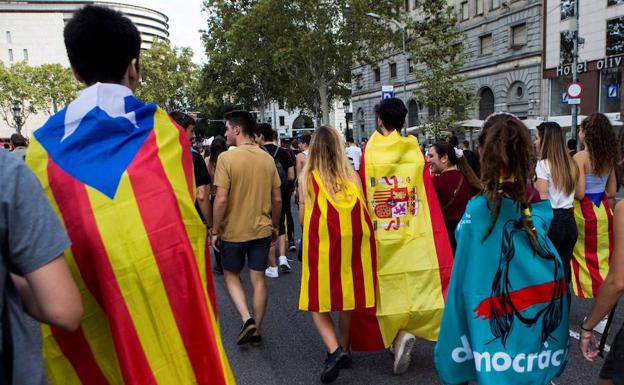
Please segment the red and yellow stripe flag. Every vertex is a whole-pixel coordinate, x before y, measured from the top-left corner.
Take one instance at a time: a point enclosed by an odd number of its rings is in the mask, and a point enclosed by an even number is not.
[[[578,239],[575,245],[571,262],[573,292],[580,298],[593,298],[597,295],[601,285],[608,274],[611,257],[613,253],[613,213],[606,195],[598,208],[588,197],[584,197],[582,201],[574,200],[574,215],[578,230]]]
[[[206,231],[194,207],[195,190],[189,141],[184,132],[172,123],[166,113],[152,105],[144,105],[130,95],[125,102],[126,110],[133,107],[135,121],[123,128],[124,118],[111,118],[97,107],[84,117],[74,134],[62,140],[66,111],[62,111],[36,132],[28,154],[28,164],[37,176],[58,216],[62,220],[72,242],[71,250],[65,253],[80,290],[85,311],[79,330],[70,333],[46,326],[43,330],[43,345],[45,365],[50,383],[68,385],[234,384],[234,379],[222,345],[211,278],[207,265]],[[114,181],[100,186],[97,181]]]
[[[352,318],[351,336],[354,350],[379,350],[390,346],[401,329],[428,340],[437,340],[453,263],[453,257],[444,221],[428,168],[416,137],[402,137],[394,130],[390,135],[373,134],[367,145],[362,158],[360,173],[375,233],[377,248],[377,270],[376,311],[357,311]]]
[[[306,205],[303,225],[302,274],[299,306],[301,310],[317,312],[344,311],[359,309],[373,308],[375,304],[374,282],[376,269],[376,249],[371,221],[360,192],[353,182],[349,182],[348,189],[340,197],[345,199],[334,200],[328,193],[316,171],[314,170],[310,185],[312,197]]]

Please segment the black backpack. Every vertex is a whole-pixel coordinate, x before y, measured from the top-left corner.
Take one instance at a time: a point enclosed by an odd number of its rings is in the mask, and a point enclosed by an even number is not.
[[[287,173],[283,166],[279,160],[277,160],[276,156],[279,150],[279,146],[276,146],[276,150],[272,156],[274,160],[280,180],[281,183],[280,186],[281,189],[284,190],[288,188],[288,184]],[[263,146],[263,149],[269,153],[266,147]]]

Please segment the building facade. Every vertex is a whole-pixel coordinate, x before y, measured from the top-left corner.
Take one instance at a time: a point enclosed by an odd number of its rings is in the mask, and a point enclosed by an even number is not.
[[[506,111],[514,113],[524,119],[543,115],[542,101],[542,1],[529,0],[448,0],[458,14],[459,26],[465,34],[464,47],[468,58],[460,71],[479,100],[474,110],[469,112],[471,119],[483,119],[495,111]],[[425,106],[412,95],[417,86],[414,75],[415,67],[400,53],[373,65],[360,66],[353,69],[352,97],[354,134],[357,138],[366,138],[375,130],[376,122],[374,107],[381,99],[381,86],[392,85],[396,96],[404,100],[408,108],[408,127],[420,126],[434,110]],[[405,9],[412,17],[416,17],[413,0],[405,0]],[[403,94],[403,73],[407,71],[407,93]]]
[[[621,96],[622,74],[624,67],[624,0],[602,0],[598,1],[579,1],[578,27],[580,39],[585,40],[579,46],[578,72],[582,90],[580,109],[579,115],[587,115],[596,112],[606,113],[614,121],[619,121],[621,113],[624,109]],[[572,80],[572,56],[573,32],[576,20],[574,0],[544,0],[545,15],[544,22],[544,57],[543,74],[545,81],[543,99],[547,101],[547,108],[549,115],[569,115],[572,107],[567,104],[565,90]]]
[[[9,66],[22,60],[33,66],[57,63],[67,67],[69,65],[63,39],[63,30],[66,22],[71,18],[74,11],[86,5],[101,5],[116,9],[132,20],[139,30],[141,34],[143,50],[149,48],[155,39],[169,41],[168,17],[164,14],[153,9],[115,2],[66,0],[62,1],[38,0],[25,0],[21,1],[0,2],[0,61]],[[25,135],[29,135],[44,123],[47,118],[46,114],[30,115],[23,129]],[[0,137],[8,136],[13,132],[0,121]]]
[[[280,138],[290,138],[305,134],[311,134],[314,130],[316,125],[312,116],[299,109],[293,110],[288,110],[280,103],[276,102],[272,102],[265,108],[265,120],[272,125],[274,129],[278,131]],[[338,129],[344,136],[347,128],[347,115],[351,106],[345,101],[337,100],[332,103],[330,114],[329,124]],[[353,128],[351,126],[349,120],[349,128]]]

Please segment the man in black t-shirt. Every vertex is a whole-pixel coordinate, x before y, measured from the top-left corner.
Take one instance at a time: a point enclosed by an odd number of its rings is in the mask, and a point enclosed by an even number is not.
[[[286,221],[288,217],[292,218],[290,199],[293,189],[295,175],[293,159],[287,151],[273,143],[276,139],[275,134],[270,125],[265,123],[257,124],[256,131],[256,142],[268,152],[273,157],[276,162],[276,166],[282,180],[281,190],[282,198],[282,209],[280,219],[278,244],[279,254],[279,264],[281,272],[285,273],[290,272],[291,268],[286,257]],[[278,278],[278,271],[275,256],[275,251],[272,246],[269,256],[269,266],[266,271],[266,276],[272,278]],[[293,222],[291,218],[289,225]],[[281,167],[277,166],[278,162]]]
[[[211,183],[206,164],[200,153],[191,145],[194,174],[195,176],[195,186],[197,190],[195,206],[203,222],[211,228],[212,216],[212,208],[210,203],[209,194]],[[192,145],[193,138],[195,137],[194,130],[196,126],[196,120],[189,115],[178,111],[170,112],[170,117],[180,126],[184,129]]]

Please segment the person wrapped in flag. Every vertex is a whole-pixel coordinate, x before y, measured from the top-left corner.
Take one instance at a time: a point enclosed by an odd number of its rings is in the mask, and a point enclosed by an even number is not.
[[[613,214],[609,200],[614,198],[617,190],[617,180],[615,170],[619,158],[615,135],[609,119],[604,114],[596,113],[584,119],[581,123],[579,134],[579,142],[584,145],[585,149],[575,154],[574,158],[579,168],[579,180],[576,188],[574,206],[574,215],[578,230],[578,239],[574,247],[573,256],[571,265],[572,287],[575,294],[581,298],[594,298],[607,275],[613,249]]]
[[[486,120],[479,141],[481,156],[481,179],[485,191],[470,201],[456,230],[457,248],[446,305],[434,356],[437,371],[444,384],[466,384],[472,380],[481,385],[546,385],[563,372],[567,361],[568,346],[569,293],[562,259],[548,237],[548,230],[554,215],[549,200],[541,201],[539,192],[530,184],[534,171],[534,166],[529,132],[519,119],[509,114],[497,114]]]
[[[327,358],[320,378],[323,383],[333,382],[338,376],[340,369],[350,365],[351,360],[349,334],[351,311],[375,307],[374,285],[376,250],[372,226],[359,180],[346,156],[343,141],[334,127],[322,126],[315,131],[310,144],[308,159],[299,178],[299,219],[303,226],[302,273],[299,306],[301,310],[312,312],[313,321],[327,348]],[[340,344],[329,312],[340,312],[339,321],[341,342]]]
[[[369,351],[379,350],[392,346],[394,354],[394,373],[399,374],[407,371],[410,361],[410,354],[416,336],[433,341],[437,338],[453,261],[453,257],[444,220],[430,174],[417,139],[413,137],[401,137],[400,130],[404,127],[407,109],[401,100],[393,98],[382,101],[377,108],[379,130],[371,136],[364,151],[360,168],[360,175],[375,232],[378,255],[376,275],[376,309],[354,312],[351,331],[353,349]]]
[[[76,12],[65,28],[64,35],[70,63],[77,78],[87,86],[76,99],[35,132],[27,157],[27,163],[39,180],[49,200],[69,235],[72,245],[67,254],[73,277],[78,282],[85,311],[78,331],[70,332],[45,326],[43,330],[44,359],[49,383],[66,385],[233,384],[234,379],[221,342],[212,284],[206,272],[206,231],[194,207],[195,189],[189,142],[184,132],[155,104],[145,104],[132,95],[139,82],[138,63],[141,41],[137,28],[117,11],[97,6],[86,6]]]

